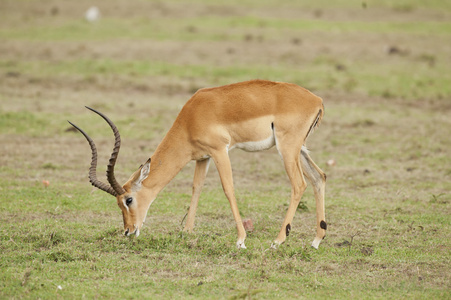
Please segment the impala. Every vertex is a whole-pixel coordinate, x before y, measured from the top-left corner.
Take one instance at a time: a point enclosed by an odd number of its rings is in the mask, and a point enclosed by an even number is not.
[[[324,111],[323,100],[306,89],[293,84],[260,80],[254,80],[218,87],[201,89],[194,94],[181,110],[174,123],[151,157],[133,173],[127,182],[122,186],[115,180],[114,169],[121,143],[118,129],[105,115],[91,108],[86,107],[101,116],[112,128],[115,138],[115,145],[107,169],[107,177],[109,185],[99,181],[96,176],[97,152],[94,142],[83,130],[69,122],[86,137],[92,151],[92,157],[89,178],[92,185],[116,197],[123,216],[125,235],[134,234],[138,236],[145,220],[148,209],[159,193],[189,161],[196,160],[193,184],[193,191],[184,231],[192,232],[199,198],[206,176],[210,161],[213,160],[217,168],[225,195],[229,201],[238,232],[237,248],[245,248],[246,233],[238,209],[234,191],[231,165],[228,152],[235,147],[247,151],[258,151],[268,149],[275,145],[283,161],[291,186],[291,200],[280,231],[272,246],[277,246],[283,243],[291,230],[291,223],[298,205],[307,186],[304,176],[313,186],[316,205],[317,230],[312,245],[316,249],[326,234],[324,199],[326,176],[310,157],[305,146],[306,139],[321,121]]]

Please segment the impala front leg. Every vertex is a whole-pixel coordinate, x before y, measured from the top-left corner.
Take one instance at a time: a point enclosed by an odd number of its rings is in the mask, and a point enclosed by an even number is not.
[[[213,154],[212,157],[213,158],[218,171],[225,194],[229,201],[236,224],[237,229],[238,233],[237,247],[246,249],[244,242],[246,237],[246,233],[241,219],[236,200],[234,193],[233,181],[232,170],[230,160],[226,149],[225,147],[223,151],[219,151]]]
[[[183,230],[187,232],[192,232],[194,225],[195,216],[202,187],[203,187],[210,162],[210,158],[207,159],[196,161],[195,171],[194,175],[193,184],[193,191],[192,198],[188,213],[187,220],[185,226]]]

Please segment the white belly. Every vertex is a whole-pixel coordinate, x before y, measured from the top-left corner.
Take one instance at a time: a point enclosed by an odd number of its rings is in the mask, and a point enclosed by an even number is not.
[[[273,133],[272,135],[265,139],[260,141],[253,141],[237,143],[231,146],[229,149],[230,150],[234,148],[238,148],[247,151],[251,152],[265,150],[269,149],[275,145],[275,138]]]

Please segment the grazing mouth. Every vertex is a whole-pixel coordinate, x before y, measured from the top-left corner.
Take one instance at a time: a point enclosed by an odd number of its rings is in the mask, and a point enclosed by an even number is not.
[[[135,230],[132,232],[130,232],[129,228],[126,229],[124,233],[125,236],[129,236],[134,234],[137,238],[139,236],[140,232],[139,228],[136,227],[136,225],[134,225]]]

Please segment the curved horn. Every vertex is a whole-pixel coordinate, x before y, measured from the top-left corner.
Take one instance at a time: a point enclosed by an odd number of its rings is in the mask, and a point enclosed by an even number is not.
[[[111,120],[103,114],[98,111],[87,106],[84,106],[88,109],[94,112],[102,117],[110,126],[113,131],[115,138],[115,145],[112,153],[110,157],[106,172],[108,181],[113,189],[119,195],[126,193],[123,188],[116,180],[114,174],[114,168],[118,155],[120,148],[121,141],[119,132],[117,128]]]
[[[89,178],[92,185],[114,196],[117,196],[118,194],[112,187],[98,180],[96,176],[97,156],[97,152],[95,144],[91,138],[81,129],[77,126],[69,121],[68,121],[72,126],[82,133],[87,140],[91,148],[92,152],[92,158],[91,165],[89,171]]]

